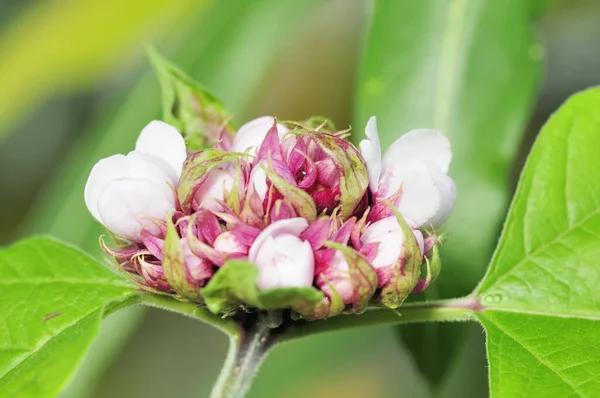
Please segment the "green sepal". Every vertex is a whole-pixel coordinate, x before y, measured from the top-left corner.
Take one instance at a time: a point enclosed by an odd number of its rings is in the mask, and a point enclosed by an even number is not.
[[[304,318],[310,320],[323,319],[341,314],[345,308],[345,305],[341,296],[337,290],[327,281],[326,281],[331,293],[331,297],[326,297],[321,291],[322,297],[319,303],[315,306],[299,305],[293,306],[293,309]]]
[[[317,212],[315,203],[311,196],[303,190],[291,184],[272,170],[264,168],[266,174],[274,187],[283,195],[285,199],[299,215],[301,217],[305,218],[309,223],[313,221],[317,218]]]
[[[419,280],[421,268],[422,259],[417,241],[411,229],[400,212],[390,203],[386,201],[395,214],[402,232],[403,242],[403,246],[398,261],[395,265],[390,280],[387,285],[382,288],[381,295],[381,300],[384,305],[390,308],[398,308],[404,301],[415,287]]]
[[[337,132],[335,125],[331,120],[325,117],[321,116],[312,116],[305,120],[299,122],[291,121],[285,121],[279,122],[285,125],[292,130],[306,130],[315,131],[333,134]]]
[[[242,201],[240,193],[240,183],[243,179],[242,174],[242,167],[240,162],[237,162],[236,167],[236,173],[233,182],[231,190],[225,197],[225,200],[228,207],[233,210],[236,214],[240,214],[241,211]]]
[[[338,315],[342,313],[345,307],[345,305],[341,296],[337,290],[331,285],[327,282],[331,292],[331,296],[329,300],[330,301],[329,306],[329,310],[328,317]]]
[[[378,279],[376,271],[362,255],[352,248],[332,241],[326,241],[324,244],[326,247],[340,251],[344,256],[348,265],[349,276],[356,298],[353,304],[352,313],[361,313],[366,309],[377,288],[378,283]]]
[[[210,147],[219,140],[221,134],[232,138],[237,128],[231,122],[232,116],[226,109],[222,102],[213,95],[206,89],[189,77],[183,72],[160,55],[151,47],[148,52],[162,89],[162,97],[163,117],[164,121],[176,127],[186,139],[188,149],[198,150]]]
[[[229,260],[218,270],[207,285],[201,291],[208,309],[214,313],[224,313],[232,311],[241,306],[249,306],[267,310],[289,308],[295,307],[310,310],[318,305],[322,300],[324,296],[322,292],[312,287],[298,287],[267,289],[262,291],[258,289],[257,282],[259,271],[255,265],[243,260]]]
[[[361,199],[363,198],[367,189],[369,181],[367,168],[362,157],[355,147],[350,143],[337,135],[323,132],[307,131],[298,130],[293,132],[298,135],[306,135],[314,139],[321,148],[334,162],[338,170],[340,170],[339,176],[340,180],[340,198],[341,208],[340,213],[343,219],[349,218],[353,213]]]
[[[195,194],[201,183],[208,178],[209,172],[216,166],[237,160],[245,155],[233,152],[227,152],[216,149],[205,149],[194,153],[185,160],[177,192],[178,197],[183,211],[186,212],[191,208],[192,201]]]
[[[426,274],[425,279],[425,286],[428,286],[436,280],[439,275],[441,271],[441,260],[439,252],[439,245],[435,244],[432,249],[431,258],[425,257],[425,270]]]
[[[162,263],[165,279],[177,294],[191,301],[198,302],[202,302],[199,291],[201,286],[190,283],[185,266],[185,259],[179,235],[171,219],[167,218],[167,231],[163,249],[163,259]]]
[[[256,285],[256,281],[258,276],[258,268],[244,260],[230,260],[225,263],[213,276],[207,285],[201,291],[202,295],[209,310],[214,313],[227,312],[231,311],[237,308],[240,304],[244,303],[251,306],[258,307],[258,289]]]

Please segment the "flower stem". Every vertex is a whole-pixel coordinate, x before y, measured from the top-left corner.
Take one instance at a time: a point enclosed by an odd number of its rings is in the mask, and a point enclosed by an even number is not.
[[[312,334],[354,327],[390,324],[405,324],[425,322],[445,322],[468,321],[474,320],[474,313],[483,309],[476,297],[466,297],[464,298],[426,302],[406,303],[396,310],[381,307],[372,307],[362,314],[358,315],[340,315],[330,319],[299,323],[289,328],[282,336],[280,340],[291,340]]]
[[[248,329],[243,331],[240,338],[231,337],[229,351],[223,367],[211,394],[211,398],[241,398],[245,396],[250,387],[253,378],[258,370],[270,347],[273,345],[274,337],[271,332],[273,324],[271,317],[260,317],[257,322]]]

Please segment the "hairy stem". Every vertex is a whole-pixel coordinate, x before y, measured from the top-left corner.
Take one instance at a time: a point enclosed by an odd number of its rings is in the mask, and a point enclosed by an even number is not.
[[[406,303],[396,310],[386,308],[372,307],[362,314],[358,315],[342,315],[329,319],[299,323],[291,327],[281,336],[281,340],[290,340],[317,333],[325,332],[354,327],[390,324],[404,324],[426,322],[445,322],[468,321],[474,320],[474,313],[482,309],[477,299],[473,297],[466,297],[460,299],[444,300],[428,302]]]
[[[250,387],[252,381],[274,340],[272,333],[272,320],[266,318],[259,318],[256,324],[242,333],[241,338],[231,337],[229,351],[223,367],[211,394],[211,398],[241,398],[245,396]]]

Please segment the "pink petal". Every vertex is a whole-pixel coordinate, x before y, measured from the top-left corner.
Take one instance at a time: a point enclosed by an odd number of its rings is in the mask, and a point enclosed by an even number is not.
[[[329,263],[329,266],[322,272],[318,274],[316,282],[321,289],[328,297],[332,296],[332,286],[338,292],[345,304],[348,304],[353,302],[355,298],[355,290],[349,272],[349,266],[342,252],[336,250]]]
[[[233,152],[247,152],[252,156],[256,155],[258,149],[264,140],[267,133],[272,126],[275,119],[270,116],[264,116],[253,120],[241,126],[236,135],[233,141],[232,148]],[[277,129],[280,138],[289,130],[283,125],[277,124]]]
[[[335,242],[345,245],[347,245],[351,235],[353,229],[357,221],[355,217],[353,217],[345,221],[332,240]]]
[[[271,161],[278,161],[283,163],[283,154],[280,145],[280,139],[279,135],[278,126],[274,120],[271,126],[259,147],[256,156],[255,163],[262,161],[266,161],[267,163]]]
[[[270,209],[270,214],[271,222],[275,222],[280,220],[292,218],[296,217],[297,215],[293,208],[284,201],[282,199],[278,199]]]
[[[197,230],[198,237],[202,240],[207,242],[208,244],[213,245],[217,237],[223,232],[217,216],[212,213],[208,211],[199,211],[194,215],[194,219]]]
[[[331,226],[331,222],[329,218],[324,217],[319,219],[314,222],[304,230],[300,236],[300,238],[309,242],[314,250],[319,250],[323,245],[325,241],[329,239],[330,228]]]
[[[157,259],[162,261],[163,258],[162,253],[164,244],[164,240],[160,239],[153,235],[148,232],[145,228],[140,234],[142,242],[151,254],[157,258]]]

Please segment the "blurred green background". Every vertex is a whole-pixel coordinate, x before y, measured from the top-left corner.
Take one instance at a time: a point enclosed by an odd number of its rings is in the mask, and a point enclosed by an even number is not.
[[[101,231],[84,209],[82,188],[91,166],[102,157],[129,150],[141,128],[151,119],[160,117],[160,91],[145,54],[145,46],[152,44],[224,101],[240,123],[258,115],[271,114],[284,119],[302,119],[314,114],[329,116],[340,128],[351,124],[358,69],[369,15],[369,2],[358,0],[230,0],[226,1],[192,0],[79,1],[61,0],[0,0],[0,242],[4,245],[28,233],[49,233],[74,243],[99,256],[97,237]],[[399,341],[397,330],[387,327],[354,330],[314,337],[277,348],[266,361],[251,391],[251,397],[425,397],[436,395],[452,397],[487,396],[483,335],[479,326],[473,326],[467,343],[439,389],[432,391]],[[158,310],[127,309],[108,318],[95,345],[64,397],[207,397],[226,353],[226,338],[203,324]],[[513,185],[535,134],[546,119],[571,93],[600,82],[600,3],[594,0],[558,1],[535,26],[545,47],[546,63],[542,89],[511,178]]]

